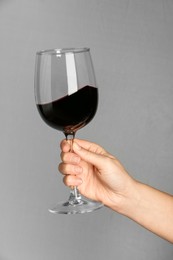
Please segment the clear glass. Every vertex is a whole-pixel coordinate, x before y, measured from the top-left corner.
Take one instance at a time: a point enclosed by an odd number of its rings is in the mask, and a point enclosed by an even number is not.
[[[35,74],[35,98],[37,107],[41,117],[49,126],[63,132],[66,138],[71,140],[71,151],[73,142],[76,132],[90,122],[93,118],[96,112],[98,103],[98,90],[96,83],[92,61],[89,48],[70,48],[68,49],[53,49],[40,51],[36,53]],[[68,214],[91,212],[104,206],[100,202],[92,201],[82,196],[79,192],[77,187],[73,187],[70,192],[69,200],[59,203],[49,211],[53,213]]]

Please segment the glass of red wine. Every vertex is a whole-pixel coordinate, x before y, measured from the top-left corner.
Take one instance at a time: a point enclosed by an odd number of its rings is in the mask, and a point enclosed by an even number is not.
[[[73,140],[77,131],[91,121],[96,113],[98,102],[98,88],[97,88],[91,56],[89,48],[68,48],[64,49],[53,49],[40,51],[36,53],[35,78],[35,98],[37,107],[41,117],[49,126],[64,133],[66,140],[70,140],[72,151]],[[59,203],[49,211],[53,213],[68,214],[91,212],[104,206],[99,202],[90,200],[82,196],[79,192],[77,187],[72,187],[69,198],[67,201]]]

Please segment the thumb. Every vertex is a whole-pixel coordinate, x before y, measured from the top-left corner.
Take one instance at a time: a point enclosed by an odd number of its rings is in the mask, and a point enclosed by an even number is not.
[[[74,142],[73,145],[73,151],[78,155],[85,161],[92,164],[98,168],[99,169],[101,169],[105,164],[103,159],[103,155],[87,150],[79,145],[78,143]]]

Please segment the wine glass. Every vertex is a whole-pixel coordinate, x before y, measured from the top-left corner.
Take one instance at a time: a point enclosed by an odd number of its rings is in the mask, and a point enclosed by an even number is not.
[[[67,140],[71,140],[71,150],[76,131],[83,127],[90,122],[96,113],[98,102],[98,89],[96,86],[94,71],[89,48],[66,48],[62,49],[53,49],[40,51],[36,53],[35,78],[35,98],[37,107],[41,117],[49,126],[63,132]],[[71,214],[91,212],[102,207],[102,203],[90,200],[82,196],[76,187],[72,187],[68,201],[58,203],[55,207],[49,210],[51,213]]]

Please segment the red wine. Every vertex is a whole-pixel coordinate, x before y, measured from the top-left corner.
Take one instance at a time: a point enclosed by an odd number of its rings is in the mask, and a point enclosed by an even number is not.
[[[58,130],[62,131],[66,134],[71,133],[75,133],[76,131],[90,122],[94,116],[96,112],[98,103],[98,89],[94,87],[90,86],[85,86],[74,93],[70,95],[65,96],[57,100],[44,104],[38,104],[37,107],[42,118],[48,125]]]

